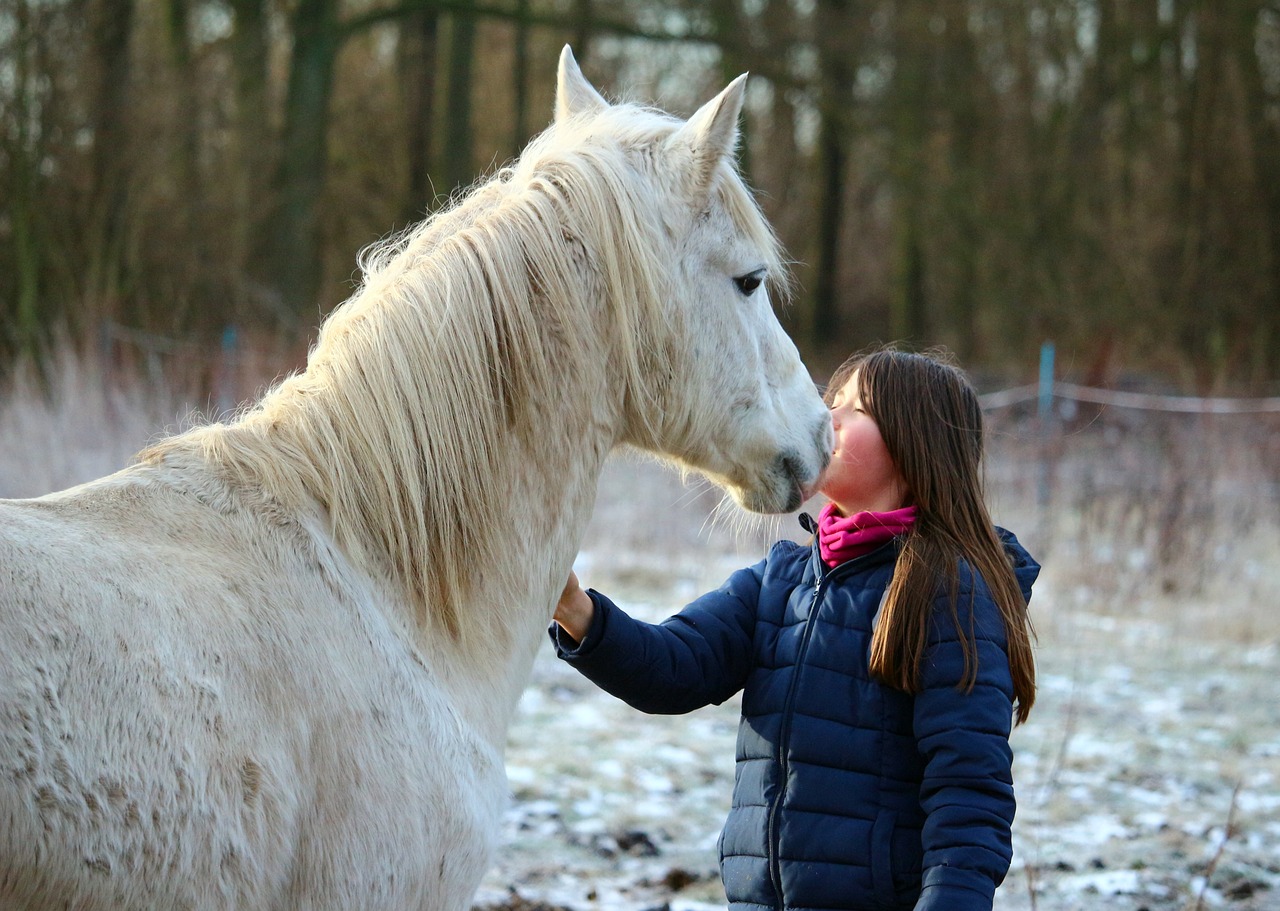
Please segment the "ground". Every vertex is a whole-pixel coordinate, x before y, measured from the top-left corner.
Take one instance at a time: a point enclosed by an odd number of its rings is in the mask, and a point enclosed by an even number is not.
[[[1030,722],[1013,733],[1018,804],[1011,871],[995,902],[998,911],[1280,911],[1280,466],[1280,417],[1175,415],[1114,411],[1082,415],[1050,432],[1027,415],[997,415],[989,480],[997,520],[1013,529],[1045,566],[1031,606],[1038,633],[1039,694]],[[499,857],[476,898],[477,907],[510,911],[711,911],[724,908],[714,846],[730,799],[737,706],[734,702],[681,717],[645,717],[599,692],[558,661],[544,644],[509,740],[508,769],[512,797]],[[643,619],[658,620],[761,554],[780,535],[803,537],[792,518],[750,523],[715,508],[719,498],[649,463],[621,459],[607,470],[578,568],[582,577]],[[50,403],[27,381],[0,398],[0,496],[31,496],[118,469],[150,437],[185,411],[157,385],[120,393],[74,357],[58,361],[63,393]]]
[[[1038,628],[1038,700],[1029,722],[1013,733],[1018,801],[1013,865],[996,899],[997,911],[1165,911],[1219,908],[1246,911],[1280,908],[1280,649],[1275,641],[1204,634],[1194,608],[1179,603],[1162,619],[1159,606],[1134,597],[1132,614],[1118,613],[1090,586],[1048,561],[1032,603]],[[500,856],[476,898],[479,908],[708,911],[724,907],[714,847],[731,795],[737,700],[681,717],[643,716],[597,690],[543,648],[510,738],[508,765],[512,801]],[[719,535],[702,520],[705,493],[667,493],[652,466],[629,464],[605,477],[592,546],[579,557],[578,573],[638,617],[657,620],[752,560],[778,526]],[[623,488],[633,493],[640,477],[648,494],[643,508],[610,499]]]

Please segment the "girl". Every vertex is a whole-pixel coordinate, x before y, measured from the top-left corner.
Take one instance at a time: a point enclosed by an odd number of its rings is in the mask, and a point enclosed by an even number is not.
[[[583,591],[572,573],[557,607],[551,633],[559,655],[600,686],[646,713],[681,713],[743,693],[732,808],[720,839],[722,877],[731,909],[913,909],[920,911],[988,911],[1010,863],[1014,806],[1009,739],[1012,715],[1024,722],[1036,695],[1027,599],[1040,567],[1009,533],[993,527],[982,496],[982,411],[965,375],[941,357],[886,349],[851,358],[834,376],[826,394],[835,433],[835,452],[819,487],[830,501],[816,519],[800,517],[815,538],[810,546],[780,540],[761,563],[734,573],[725,584],[656,626],[632,619],[600,593]]]

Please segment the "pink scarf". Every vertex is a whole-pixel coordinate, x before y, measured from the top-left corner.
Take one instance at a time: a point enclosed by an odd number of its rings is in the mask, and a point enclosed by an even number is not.
[[[846,561],[869,552],[910,529],[916,518],[916,506],[910,506],[885,512],[860,512],[850,517],[840,516],[834,503],[829,503],[821,510],[818,520],[818,535],[821,555],[824,562],[832,568]]]

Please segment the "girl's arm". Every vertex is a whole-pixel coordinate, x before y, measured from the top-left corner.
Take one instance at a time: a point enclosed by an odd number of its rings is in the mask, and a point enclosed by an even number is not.
[[[733,574],[722,587],[701,597],[673,616],[656,625],[633,619],[601,593],[580,590],[572,576],[557,607],[556,622],[549,631],[559,656],[602,688],[640,710],[654,714],[678,714],[727,699],[743,687],[750,663],[756,607],[764,562]]]
[[[973,628],[978,654],[978,680],[971,691],[956,689],[965,672],[964,655],[948,599],[935,606],[936,634],[921,664],[922,688],[915,698],[914,720],[916,741],[925,765],[919,800],[926,815],[923,831],[923,889],[915,911],[991,911],[995,889],[1004,880],[1012,857],[1011,828],[1015,807],[1012,779],[1012,753],[1009,743],[1013,705],[1012,681],[998,611],[993,603],[980,597],[972,606]],[[968,625],[970,610],[967,595],[960,595],[960,622]]]

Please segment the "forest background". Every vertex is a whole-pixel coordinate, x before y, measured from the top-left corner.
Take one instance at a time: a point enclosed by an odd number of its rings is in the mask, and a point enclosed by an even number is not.
[[[359,249],[425,216],[515,154],[551,118],[555,62],[566,42],[603,92],[687,114],[740,72],[750,71],[741,164],[795,262],[796,293],[779,311],[818,381],[849,351],[883,338],[952,346],[975,375],[989,415],[989,479],[996,521],[1014,529],[1045,567],[1035,594],[1039,695],[1033,719],[1014,733],[1019,806],[1012,875],[998,895],[998,911],[1274,911],[1280,890],[1280,721],[1273,707],[1280,657],[1280,172],[1280,0],[36,0],[0,0],[0,497],[42,495],[119,469],[150,439],[251,399],[264,383],[301,365],[320,319],[354,290]],[[563,908],[723,908],[713,850],[732,784],[735,706],[659,721],[621,709],[556,662],[544,646],[507,751],[514,798],[500,859],[480,895],[484,908],[528,908],[525,897]],[[586,579],[649,620],[665,616],[799,526],[787,519],[742,530],[719,509],[717,495],[625,459],[607,471],[578,567]],[[1047,341],[1057,353],[1053,409],[1032,382]],[[1078,399],[1080,387],[1108,387],[1105,408]],[[1120,396],[1122,390],[1179,394],[1171,398]]]
[[[1182,392],[1269,393],[1280,376],[1280,3],[1256,0],[162,0],[0,0],[0,376],[24,354],[39,360],[58,339],[120,358],[167,355],[207,386],[214,358],[188,356],[249,340],[298,360],[321,317],[352,293],[358,250],[438,208],[457,190],[511,158],[550,118],[557,51],[570,42],[589,77],[610,97],[645,100],[686,115],[736,73],[751,72],[741,155],[744,169],[795,262],[799,291],[782,316],[817,375],[862,343],[889,338],[950,345],[968,365],[1027,374],[1043,341],[1055,341],[1064,373],[1099,386],[1142,375]]]

